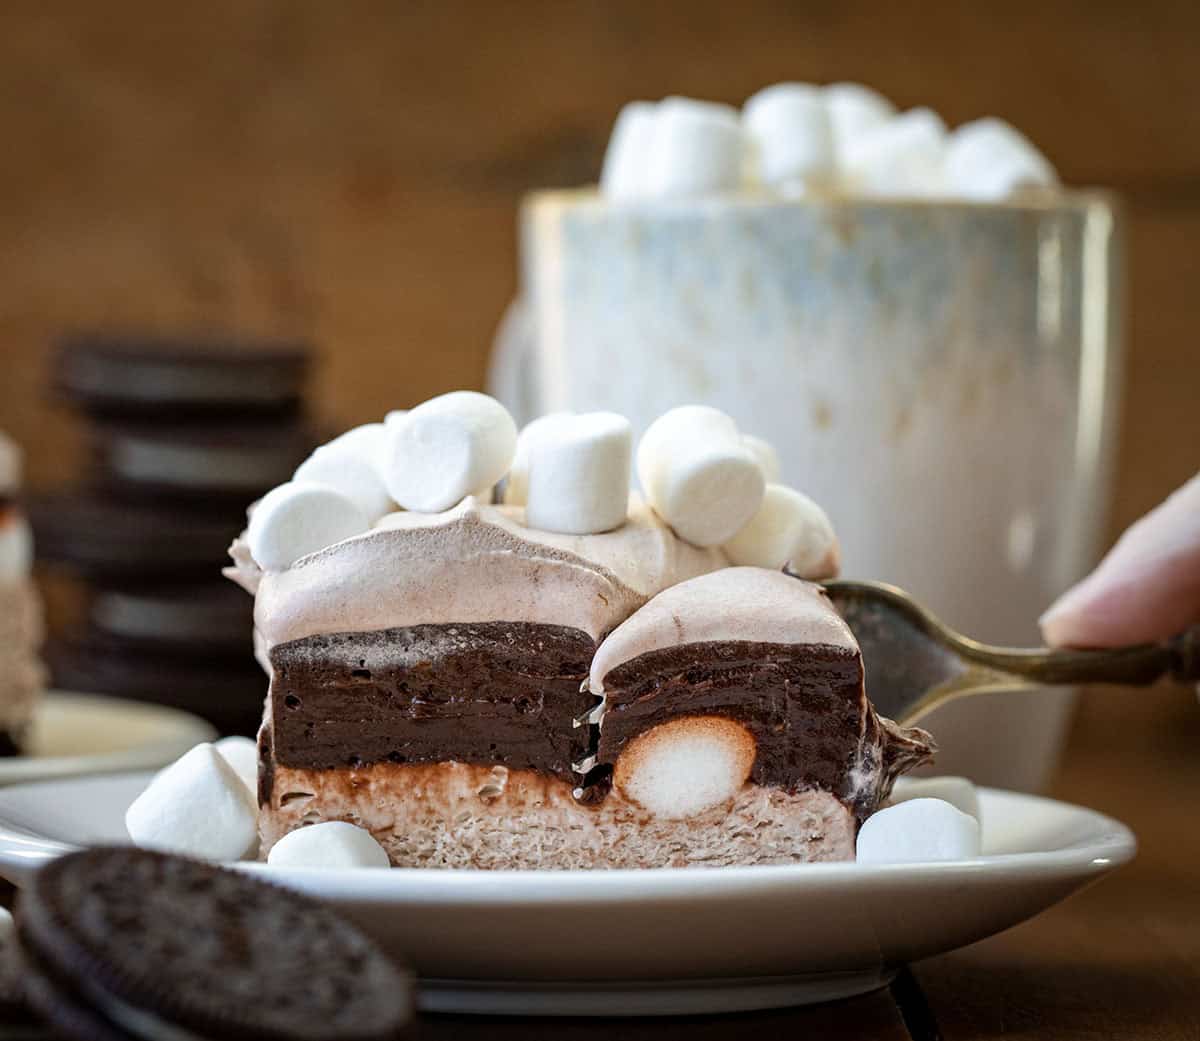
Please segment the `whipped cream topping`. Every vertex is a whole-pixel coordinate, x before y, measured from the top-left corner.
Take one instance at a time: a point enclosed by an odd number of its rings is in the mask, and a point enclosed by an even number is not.
[[[617,666],[649,652],[679,645],[708,642],[743,641],[783,644],[819,644],[858,650],[854,636],[819,586],[776,571],[752,567],[730,567],[667,587],[610,634],[599,647],[592,663],[589,683],[592,693],[603,694],[603,678]]]
[[[369,631],[422,624],[472,623],[499,620],[575,627],[598,640],[665,588],[726,566],[727,560],[718,549],[699,549],[679,539],[655,513],[634,497],[626,525],[604,534],[571,535],[526,528],[522,508],[487,504],[472,495],[450,510],[435,514],[399,512],[385,516],[373,530],[301,558],[286,570],[254,573],[236,542],[231,552],[236,564],[233,576],[248,588],[256,586],[255,625],[266,647],[322,633]]]

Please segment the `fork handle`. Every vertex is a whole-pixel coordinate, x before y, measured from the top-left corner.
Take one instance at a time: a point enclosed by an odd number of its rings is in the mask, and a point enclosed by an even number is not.
[[[1036,683],[1056,685],[1061,684],[1102,683],[1146,686],[1167,675],[1179,683],[1200,683],[1200,625],[1188,629],[1162,644],[1149,644],[1113,649],[1091,650],[1011,650],[978,645],[962,654],[966,658],[996,670],[1018,675]]]

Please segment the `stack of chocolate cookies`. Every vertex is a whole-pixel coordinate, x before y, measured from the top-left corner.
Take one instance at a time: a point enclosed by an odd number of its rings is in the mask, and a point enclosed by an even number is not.
[[[56,687],[106,693],[174,705],[204,716],[225,733],[253,733],[261,715],[265,680],[252,655],[249,605],[220,579],[219,567],[230,539],[243,527],[246,504],[288,477],[317,440],[304,413],[302,395],[311,353],[303,344],[204,339],[91,336],[68,337],[58,346],[53,389],[86,419],[90,452],[88,475],[76,485],[34,501],[32,512],[39,558],[81,580],[85,589],[83,619],[53,635],[46,652]]]

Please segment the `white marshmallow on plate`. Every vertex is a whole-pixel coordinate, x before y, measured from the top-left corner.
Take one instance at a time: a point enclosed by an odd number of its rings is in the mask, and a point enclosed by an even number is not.
[[[653,102],[633,101],[623,107],[617,117],[607,145],[600,180],[600,191],[609,199],[618,201],[640,198],[646,193],[646,174],[649,157],[654,145],[657,107]]]
[[[926,777],[901,777],[895,783],[890,801],[895,804],[921,798],[936,798],[947,802],[978,820],[982,820],[977,787],[965,777],[947,775]]]
[[[684,539],[699,547],[718,546],[732,538],[753,516],[762,502],[765,485],[763,473],[752,451],[745,445],[733,419],[713,407],[692,405],[672,409],[654,421],[642,437],[637,449],[636,467],[646,502]]]
[[[382,458],[386,437],[386,429],[384,423],[370,423],[352,429],[316,449],[295,471],[293,480],[324,484],[337,490],[358,504],[372,524],[395,507],[381,477],[379,463]]]
[[[626,520],[629,500],[632,442],[632,427],[625,417],[610,411],[560,416],[545,425],[545,436],[536,437],[530,447],[526,512],[526,524],[533,528],[568,534],[597,534],[620,527]]]
[[[220,861],[243,859],[257,843],[257,803],[240,776],[212,744],[200,744],[154,777],[147,788],[130,805],[125,816],[126,828],[133,842],[141,847]]]
[[[962,125],[952,132],[947,146],[945,171],[947,187],[953,194],[978,201],[1000,201],[1025,188],[1052,187],[1058,183],[1054,168],[1030,141],[1013,126],[997,118],[983,118]]]
[[[301,827],[286,834],[273,845],[267,857],[267,863],[272,866],[333,869],[348,868],[388,868],[390,863],[387,853],[367,830],[347,822],[339,821],[327,821]]]
[[[253,559],[264,570],[284,570],[299,558],[369,530],[372,524],[360,505],[339,491],[325,484],[293,481],[279,486],[266,494],[255,506],[249,517],[246,539]]]
[[[736,110],[726,105],[673,97],[659,103],[654,119],[653,146],[646,161],[644,191],[645,195],[661,198],[687,198],[734,190],[740,184],[745,148],[745,136]]]
[[[947,136],[945,124],[937,114],[928,108],[915,108],[902,113],[889,121],[848,141],[842,157],[841,170],[846,189],[872,195],[921,197],[939,194],[945,191],[945,159]]]
[[[213,745],[217,751],[234,770],[257,800],[258,750],[256,741],[243,736],[231,736],[217,740]]]
[[[756,743],[745,727],[733,720],[715,716],[685,716],[660,724],[630,741],[622,751],[614,767],[613,783],[616,790],[655,816],[667,819],[679,819],[693,816],[732,799],[748,779],[756,756]]]
[[[837,540],[827,514],[812,499],[789,487],[770,482],[765,489],[761,505],[753,517],[722,548],[732,564],[779,570],[788,564],[792,572],[802,578],[816,580],[832,578],[837,574],[840,558]]]
[[[865,85],[849,82],[841,82],[827,85],[822,92],[829,117],[834,147],[839,167],[847,147],[850,142],[886,123],[897,114],[895,106],[883,95]]]
[[[883,808],[872,815],[863,823],[857,839],[856,858],[859,863],[909,863],[969,859],[980,855],[981,845],[980,824],[975,818],[943,800],[934,798],[919,798]]]
[[[747,100],[742,111],[744,127],[754,150],[757,177],[762,183],[773,186],[786,184],[792,192],[799,186],[819,189],[831,186],[835,167],[835,154],[829,113],[821,91],[813,85],[796,83],[780,83],[763,89]]]
[[[533,443],[553,426],[553,422],[560,417],[571,415],[566,412],[554,412],[535,418],[522,427],[518,435],[514,457],[505,481],[502,500],[506,505],[526,505],[528,494],[528,482],[530,454]]]
[[[777,483],[780,477],[781,469],[779,459],[775,449],[768,441],[753,435],[743,434],[742,439],[744,445],[750,450],[763,472],[764,480],[769,483]]]
[[[34,556],[34,548],[32,532],[27,520],[23,515],[10,513],[6,518],[0,514],[0,583],[14,583],[26,579],[32,572]]]
[[[383,478],[392,499],[405,509],[434,514],[451,508],[468,495],[495,485],[509,470],[515,454],[517,435],[516,425],[505,407],[488,395],[471,391],[455,391],[426,401],[398,419],[387,423],[387,440],[383,461]]]

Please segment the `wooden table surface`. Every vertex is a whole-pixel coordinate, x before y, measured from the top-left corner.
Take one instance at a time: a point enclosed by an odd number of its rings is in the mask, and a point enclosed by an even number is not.
[[[1195,1041],[1200,1038],[1200,809],[1200,709],[1190,692],[1163,688],[1150,691],[1112,690],[1088,694],[1088,710],[1080,718],[1053,795],[1103,810],[1129,823],[1139,833],[1140,853],[1132,865],[1027,923],[962,950],[905,968],[890,988],[862,997],[815,1007],[742,1015],[657,1019],[582,1020],[422,1016],[420,1041],[528,1041],[568,1038],[572,1041],[687,1038],[691,1041],[833,1039],[840,1041],[971,1041],[994,1038],[1058,1041]],[[0,1028],[0,1039],[18,1036]]]

